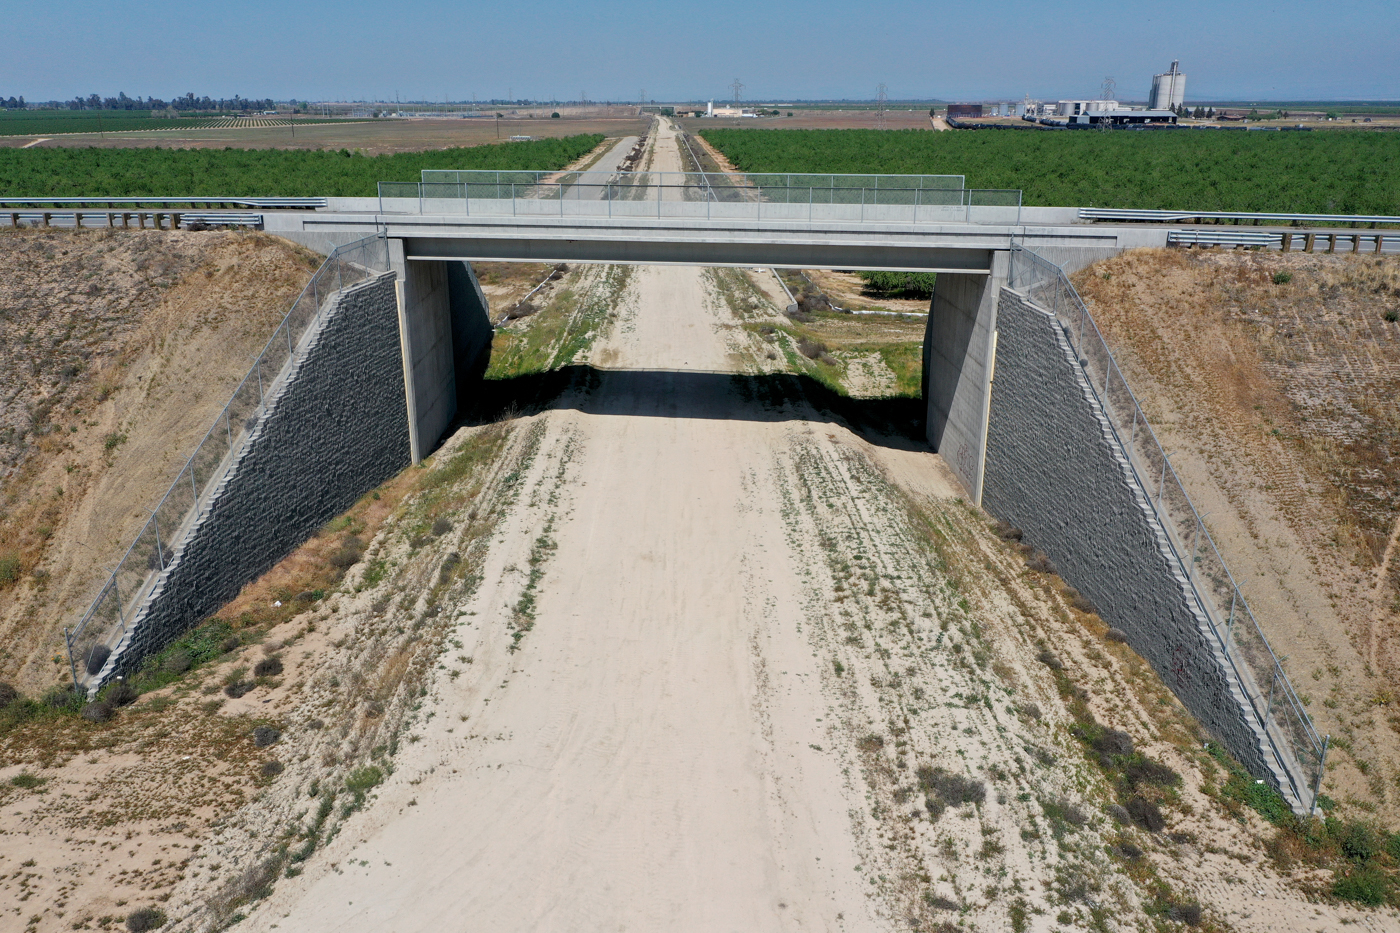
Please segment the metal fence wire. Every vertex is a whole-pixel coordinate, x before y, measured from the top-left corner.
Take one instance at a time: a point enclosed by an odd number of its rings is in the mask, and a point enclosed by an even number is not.
[[[1019,189],[965,189],[963,176],[796,174],[746,174],[594,171],[558,172],[424,170],[420,182],[380,182],[378,190],[381,212],[394,213],[532,216],[680,217],[698,219],[739,219],[810,222],[957,223],[1018,224],[1022,199]]]
[[[192,527],[216,486],[254,430],[273,388],[299,350],[300,341],[335,292],[384,272],[389,268],[387,239],[376,234],[335,249],[317,270],[266,343],[251,368],[154,508],[78,623],[64,632],[73,681],[80,690],[95,683],[113,650],[126,634],[137,612],[170,565],[185,533]]]
[[[1126,458],[1141,493],[1155,513],[1183,579],[1187,580],[1220,652],[1288,782],[1281,788],[1299,810],[1314,813],[1324,771],[1329,738],[1320,738],[1205,525],[1118,366],[1090,312],[1060,266],[1017,244],[1012,245],[1009,286],[1055,317],[1070,344]]]

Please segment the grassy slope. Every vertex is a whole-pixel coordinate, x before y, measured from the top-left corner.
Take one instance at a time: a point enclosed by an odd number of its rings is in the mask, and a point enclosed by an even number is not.
[[[1022,188],[1026,204],[1177,209],[1400,214],[1400,136],[1365,133],[1251,133],[1231,131],[1161,132],[948,132],[849,130],[756,130],[707,129],[703,137],[743,171],[965,174],[969,188]]]

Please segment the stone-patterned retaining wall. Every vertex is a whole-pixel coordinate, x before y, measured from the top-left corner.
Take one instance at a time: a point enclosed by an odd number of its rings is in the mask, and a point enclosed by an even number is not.
[[[1007,287],[999,294],[997,354],[992,388],[983,505],[990,513],[1022,529],[1025,541],[1046,552],[1066,580],[1093,601],[1105,622],[1126,632],[1129,644],[1148,660],[1181,701],[1254,775],[1283,777],[1202,613],[1155,517],[1057,320]]]
[[[208,616],[364,494],[408,465],[410,454],[393,272],[387,273],[338,293],[304,336],[295,359],[269,397],[249,438],[225,471],[129,630],[101,673],[102,682],[131,673],[141,662]]]

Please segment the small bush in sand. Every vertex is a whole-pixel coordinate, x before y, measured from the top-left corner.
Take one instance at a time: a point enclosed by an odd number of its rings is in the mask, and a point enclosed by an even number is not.
[[[1136,756],[1124,766],[1124,777],[1130,787],[1135,787],[1140,784],[1146,784],[1165,787],[1175,786],[1180,783],[1181,777],[1175,770],[1168,766],[1145,756]]]
[[[1109,628],[1105,634],[1105,639],[1111,642],[1126,643],[1128,639],[1126,633],[1119,629],[1115,628]]]
[[[71,683],[53,687],[44,693],[42,700],[43,704],[53,709],[76,711],[82,707],[85,698]]]
[[[1108,814],[1112,819],[1121,824],[1126,825],[1132,822],[1131,816],[1126,808],[1119,804],[1115,803],[1108,805],[1105,809]]]
[[[113,712],[112,706],[104,700],[88,704],[84,707],[81,713],[82,718],[88,721],[96,723],[103,723],[108,721],[112,718]]]
[[[1053,574],[1057,572],[1054,564],[1043,551],[1036,550],[1026,563],[1028,569],[1037,572],[1047,574]]]
[[[1132,821],[1142,828],[1154,833],[1161,832],[1166,826],[1165,820],[1159,808],[1156,804],[1142,796],[1135,796],[1130,798],[1125,808]]]
[[[220,648],[221,652],[226,654],[235,650],[241,645],[240,639],[236,636],[229,636],[221,643]]]
[[[1063,662],[1056,656],[1047,649],[1040,651],[1037,655],[1037,660],[1051,669],[1056,671],[1063,670],[1064,666]]]
[[[256,686],[255,682],[239,680],[229,684],[224,688],[224,692],[228,697],[236,699],[240,698],[253,690]]]
[[[255,746],[261,748],[272,745],[280,739],[281,735],[280,731],[269,726],[259,726],[253,732],[253,738]]]
[[[994,523],[993,528],[994,533],[1001,539],[1009,541],[1020,541],[1024,533],[1018,528],[1005,521],[999,520]]]
[[[1132,755],[1134,750],[1134,743],[1130,735],[1124,732],[1112,729],[1106,729],[1102,734],[1092,740],[1091,747],[1096,751],[1105,755]]]
[[[4,681],[0,681],[0,709],[3,709],[20,698],[20,693],[14,686],[9,683]]]
[[[1173,904],[1167,912],[1168,918],[1174,921],[1184,923],[1190,926],[1196,926],[1200,924],[1202,919],[1202,910],[1199,904],[1190,903],[1186,904]]]
[[[857,745],[860,751],[870,754],[878,752],[884,747],[885,741],[882,735],[871,733],[858,740]]]
[[[447,518],[439,517],[434,522],[431,529],[431,533],[436,537],[440,537],[452,530],[453,525]]]
[[[283,672],[283,664],[279,657],[273,656],[265,658],[257,663],[253,670],[254,676],[259,678],[268,677],[273,677],[279,675]]]
[[[102,692],[102,700],[114,707],[119,707],[131,704],[139,698],[138,692],[126,680],[119,680],[107,686]]]
[[[261,771],[262,776],[266,778],[272,778],[282,773],[284,769],[284,765],[279,761],[271,760],[263,764]]]
[[[985,800],[986,790],[984,782],[955,774],[944,769],[925,765],[916,769],[916,776],[920,786],[931,802],[929,808],[932,815],[942,810],[942,806],[935,807],[934,803],[940,803],[944,806],[955,806],[971,803],[980,803]]]
[[[33,789],[41,786],[48,781],[46,778],[42,778],[31,774],[27,772],[22,772],[10,779],[10,785],[24,789]]]
[[[145,907],[131,913],[126,919],[125,925],[129,933],[145,933],[163,926],[167,923],[167,918],[163,911],[154,907]]]

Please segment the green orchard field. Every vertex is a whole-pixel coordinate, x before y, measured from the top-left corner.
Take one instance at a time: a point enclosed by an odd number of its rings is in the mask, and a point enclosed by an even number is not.
[[[345,150],[207,149],[0,148],[0,197],[126,196],[367,197],[376,195],[378,181],[418,181],[421,169],[473,169],[552,170],[568,165],[603,142],[602,134],[585,134],[566,137],[492,145],[367,156]]]
[[[920,174],[963,174],[969,188],[1021,188],[1027,205],[1163,209],[1400,215],[1400,133],[1335,131],[1306,133],[1222,130],[1101,132],[1016,130],[988,131],[769,130],[717,128],[702,130],[703,137],[742,171]]]

